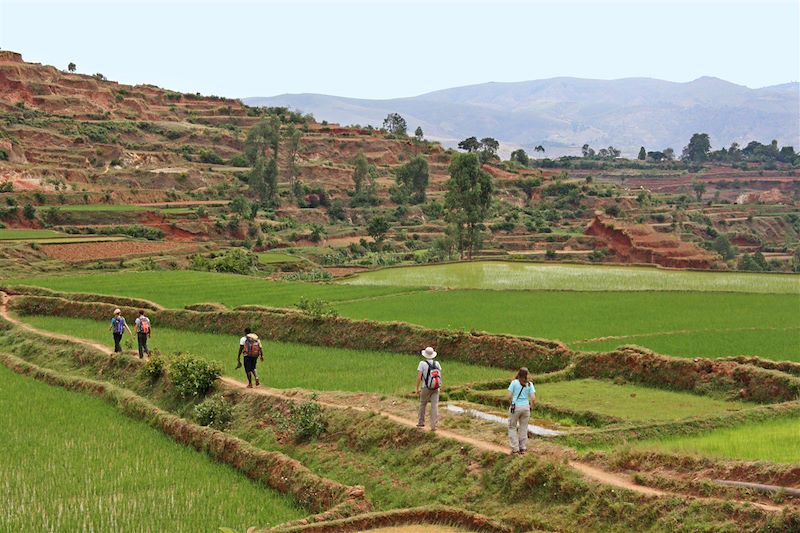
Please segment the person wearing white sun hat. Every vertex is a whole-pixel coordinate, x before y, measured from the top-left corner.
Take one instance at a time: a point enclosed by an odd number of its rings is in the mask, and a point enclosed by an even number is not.
[[[437,356],[436,352],[432,347],[428,347],[420,352],[426,360],[420,362],[417,369],[418,373],[416,384],[416,393],[420,399],[417,428],[424,428],[425,424],[425,414],[427,403],[430,402],[431,406],[431,414],[430,419],[431,431],[436,431],[436,427],[438,420],[438,409],[439,393],[442,381],[441,382],[442,370],[441,365],[434,360]]]

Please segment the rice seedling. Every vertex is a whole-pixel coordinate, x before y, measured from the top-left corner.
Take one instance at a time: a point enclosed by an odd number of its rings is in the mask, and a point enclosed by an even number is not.
[[[298,518],[307,514],[286,497],[256,484],[227,466],[216,463],[206,456],[171,440],[156,430],[122,415],[100,399],[50,386],[16,374],[0,365],[0,438],[4,445],[0,465],[0,492],[3,496],[3,506],[0,512],[0,531],[211,531],[224,524],[242,530],[254,525],[267,526]]]
[[[800,421],[795,418],[786,418],[754,423],[750,423],[735,427],[718,429],[702,434],[690,436],[664,437],[637,443],[634,448],[639,449],[686,454],[695,454],[727,459],[770,461],[780,463],[800,464]]]

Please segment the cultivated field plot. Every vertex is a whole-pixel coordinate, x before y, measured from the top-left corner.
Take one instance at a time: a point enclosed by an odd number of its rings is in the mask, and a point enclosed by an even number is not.
[[[276,252],[265,252],[257,254],[258,259],[261,264],[270,264],[293,263],[302,261],[302,258],[293,255]]]
[[[740,425],[732,428],[722,428],[699,435],[676,437],[666,437],[656,440],[643,441],[634,445],[636,449],[707,456],[725,459],[734,459],[750,461],[770,461],[779,463],[800,464],[800,421],[794,417]]]
[[[49,244],[42,247],[42,251],[52,258],[67,262],[80,262],[110,259],[139,254],[157,254],[165,252],[188,252],[194,250],[197,246],[170,242],[160,242],[128,241],[126,242],[86,242],[78,246],[74,244]]]
[[[575,380],[544,383],[536,386],[537,400],[561,408],[565,408],[576,411],[586,411],[622,419],[626,421],[659,421],[678,420],[690,417],[716,415],[743,409],[749,406],[741,402],[730,402],[683,392],[677,392],[627,384],[617,384],[606,381],[591,379],[579,379]],[[507,390],[491,391],[491,394],[503,397],[507,395]]]
[[[51,230],[25,229],[0,229],[0,241],[13,240],[22,240],[35,239],[50,238],[67,237],[67,235],[63,233]]]
[[[149,299],[168,307],[179,308],[191,303],[218,302],[231,307],[248,303],[289,308],[302,298],[329,300],[340,314],[351,318],[409,322],[432,328],[478,330],[561,340],[577,350],[609,349],[624,344],[638,344],[668,355],[712,357],[754,355],[776,359],[800,361],[800,295],[779,294],[717,292],[642,291],[593,292],[561,291],[429,290],[410,287],[373,286],[272,282],[252,277],[189,271],[96,273],[89,277],[76,275],[12,280],[8,282],[41,286],[61,291],[89,292]]]
[[[477,289],[583,291],[689,291],[712,292],[780,293],[800,294],[800,277],[788,274],[771,275],[735,272],[711,272],[667,270],[649,267],[627,267],[580,265],[556,265],[490,261],[390,268],[360,274],[342,282],[357,285],[421,286],[455,289]]]
[[[293,343],[272,342],[265,338],[265,362],[259,362],[259,373],[265,385],[276,388],[301,388],[313,390],[364,392],[392,394],[404,394],[414,391],[417,363],[421,359],[418,354],[400,354],[383,352],[350,350]],[[220,362],[223,366],[223,374],[244,380],[244,370],[235,368],[239,337],[199,333],[158,327],[157,314],[152,315],[153,333],[149,344],[163,353],[182,351]],[[113,345],[107,323],[92,320],[44,316],[24,316],[20,319],[38,328]],[[444,383],[452,385],[503,378],[511,373],[506,370],[451,361],[442,360]],[[136,350],[135,342],[126,334],[123,343],[127,341],[129,350]]]
[[[155,271],[147,272],[93,273],[90,277],[78,275],[21,279],[9,282],[47,287],[60,291],[78,292],[89,291],[96,294],[127,296],[150,300],[170,308],[181,308],[190,304],[214,302],[230,307],[248,304],[282,307],[291,307],[304,297],[310,299],[319,298],[334,301],[368,298],[400,293],[415,292],[415,289],[387,287],[354,287],[325,284],[274,282],[260,278],[230,274],[189,271]]]
[[[223,525],[243,530],[252,525],[272,525],[299,518],[308,513],[293,504],[290,499],[260,486],[228,467],[214,462],[206,456],[176,443],[156,430],[122,415],[100,399],[50,386],[16,374],[0,365],[0,438],[4,444],[0,465],[0,490],[3,495],[3,511],[0,515],[0,531],[129,531],[134,523],[137,531],[208,531]]]

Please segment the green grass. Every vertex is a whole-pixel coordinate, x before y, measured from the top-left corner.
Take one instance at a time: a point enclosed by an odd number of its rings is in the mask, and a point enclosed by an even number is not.
[[[0,491],[3,495],[3,511],[0,515],[0,531],[215,531],[219,525],[243,530],[252,525],[267,526],[298,518],[308,513],[294,505],[290,499],[256,484],[227,466],[216,463],[206,456],[171,440],[157,430],[126,417],[98,398],[56,388],[16,374],[0,365],[0,440],[4,443],[0,465]]]
[[[20,240],[48,238],[66,237],[67,235],[63,233],[51,230],[27,229],[22,230],[16,229],[0,229],[0,241],[5,240]]]
[[[421,286],[460,289],[550,290],[599,291],[691,291],[714,292],[778,293],[800,294],[800,276],[787,274],[780,275],[733,272],[704,272],[665,270],[649,267],[635,267],[538,264],[515,262],[485,261],[391,268],[360,274],[343,282],[358,285]]]
[[[635,445],[636,449],[652,450],[685,454],[696,454],[718,458],[754,461],[770,461],[780,463],[800,464],[800,421],[795,418],[787,418],[747,424],[730,428],[724,428],[698,435],[678,437],[670,437],[649,441],[643,441]]]
[[[289,263],[299,262],[303,259],[292,255],[282,253],[272,252],[267,252],[263,253],[259,253],[258,256],[259,262],[262,264]]]
[[[539,384],[536,386],[537,400],[552,405],[579,411],[589,411],[630,421],[663,421],[678,420],[689,417],[713,415],[742,409],[747,406],[740,402],[729,402],[692,394],[658,389],[628,384],[617,384],[592,378]],[[493,391],[493,394],[506,395],[507,391]]]
[[[456,329],[472,329],[561,340],[572,346],[572,342],[611,336],[638,336],[595,344],[574,344],[575,349],[593,350],[627,344],[638,344],[669,355],[716,357],[747,354],[776,359],[800,361],[800,297],[789,294],[703,293],[671,292],[594,292],[449,290],[395,295],[388,297],[340,303],[335,305],[340,314],[354,318],[409,322],[435,328]],[[651,336],[656,333],[671,333],[669,337]],[[759,328],[754,331],[742,332],[743,328]]]
[[[193,271],[158,271],[148,272],[98,273],[90,276],[80,275],[19,279],[9,282],[41,286],[61,291],[82,292],[89,291],[100,294],[136,297],[151,300],[171,308],[180,308],[192,303],[215,302],[231,307],[247,304],[290,307],[300,301],[301,297],[334,301],[362,298],[413,291],[406,288],[380,287],[356,287],[327,284],[276,282],[254,277]]]
[[[416,354],[405,355],[382,352],[350,350],[290,343],[273,342],[265,339],[265,362],[259,362],[259,373],[264,384],[276,388],[296,388],[394,394],[404,394],[414,390],[417,365],[420,359]],[[158,327],[156,314],[151,317],[153,321],[153,333],[149,344],[163,353],[185,351],[222,363],[224,374],[242,380],[246,379],[243,369],[235,369],[239,337],[192,332]],[[93,320],[44,316],[23,316],[22,320],[38,328],[114,345],[106,323]],[[496,379],[509,375],[506,370],[449,361],[441,354],[445,386]],[[135,340],[126,334],[122,343],[133,341],[130,345],[131,351],[136,348]]]
[[[433,290],[396,287],[274,282],[252,277],[188,271],[110,273],[17,279],[8,282],[42,286],[64,291],[101,293],[150,299],[168,307],[179,308],[191,303],[217,302],[230,306],[253,304],[288,307],[297,303],[301,297],[327,299],[341,315],[353,318],[409,322],[432,328],[478,330],[561,340],[571,345],[577,341],[596,341],[574,345],[575,349],[592,350],[610,348],[623,344],[638,344],[669,355],[716,357],[747,354],[776,359],[800,361],[800,296],[793,294],[764,294],[723,292],[631,291],[605,292],[551,291]],[[627,337],[600,343],[597,339],[610,336]]]
[[[800,326],[773,330],[766,328],[759,330],[698,331],[687,333],[680,333],[665,335],[641,335],[619,340],[613,340],[574,344],[575,349],[593,351],[607,351],[624,344],[640,344],[656,352],[685,357],[690,357],[698,355],[710,355],[714,357],[761,354],[775,358],[800,362]]]

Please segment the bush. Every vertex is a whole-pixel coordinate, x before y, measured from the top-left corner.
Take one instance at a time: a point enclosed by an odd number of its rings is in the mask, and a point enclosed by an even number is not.
[[[166,364],[163,358],[156,356],[152,356],[145,362],[140,371],[142,376],[151,380],[155,381],[163,375]]]
[[[219,430],[223,430],[228,427],[233,417],[232,407],[223,397],[218,395],[207,399],[194,408],[194,416],[196,420],[200,425],[214,428]]]
[[[181,354],[169,363],[168,372],[170,380],[178,394],[183,397],[201,396],[208,392],[222,372],[221,364],[187,354]]]
[[[201,163],[221,165],[224,164],[224,160],[219,155],[212,151],[208,150],[202,150],[199,157]]]
[[[317,437],[326,431],[326,423],[320,406],[316,401],[316,393],[310,401],[306,401],[299,404],[291,404],[289,407],[289,413],[287,417],[278,417],[278,427],[283,431],[291,433],[293,440],[297,443],[305,442]]]
[[[302,297],[296,305],[296,307],[305,313],[319,319],[338,316],[338,312],[330,307],[330,305],[326,300],[318,299],[312,299],[310,300]]]

